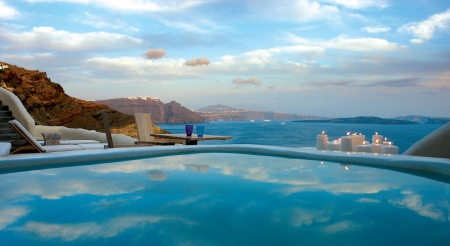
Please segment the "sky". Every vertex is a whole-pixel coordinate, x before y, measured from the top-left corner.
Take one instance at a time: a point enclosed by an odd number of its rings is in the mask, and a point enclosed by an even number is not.
[[[390,117],[409,115],[419,115],[450,118],[450,0],[442,0],[239,0],[0,0],[0,60],[26,69],[44,71],[52,81],[61,84],[67,94],[85,100],[97,100],[141,96],[154,96],[166,103],[174,100],[193,110],[210,105],[222,104],[237,108],[333,117],[373,116]]]

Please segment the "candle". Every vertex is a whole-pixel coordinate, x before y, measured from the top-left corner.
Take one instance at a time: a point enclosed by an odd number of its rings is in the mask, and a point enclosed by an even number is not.
[[[341,142],[336,140],[335,140],[331,142],[328,142],[327,145],[327,150],[334,151],[340,151],[341,149]]]
[[[356,152],[359,152],[372,153],[372,145],[368,144],[367,140],[366,142],[365,140],[362,145],[357,145],[356,148]]]
[[[316,149],[319,150],[327,150],[327,143],[328,137],[325,133],[325,131],[323,131],[322,134],[318,134],[316,138]]]
[[[385,145],[389,145],[389,140],[388,142],[387,138],[386,136],[382,144]]]
[[[382,149],[382,143],[381,145],[378,139],[372,144],[372,152],[375,153],[381,153]]]
[[[392,143],[393,142],[388,142],[388,144],[386,145],[384,145],[383,144],[381,153],[386,154],[398,154],[399,148],[397,146],[393,146]]]
[[[383,136],[382,135],[378,135],[377,131],[376,133],[375,131],[375,135],[372,136],[372,142],[373,144],[377,142],[378,139],[378,144],[381,144],[383,140]]]
[[[363,145],[363,143],[365,140],[365,136],[360,133],[358,136],[355,132],[355,134],[353,134],[353,147],[352,145],[353,149],[351,150],[356,151],[356,146],[359,145]]]
[[[345,136],[341,137],[341,151],[344,152],[350,152],[352,151],[353,137],[348,135],[351,133],[347,133],[347,136]]]

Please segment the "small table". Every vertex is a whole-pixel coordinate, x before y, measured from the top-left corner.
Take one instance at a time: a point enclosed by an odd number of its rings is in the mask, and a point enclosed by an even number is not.
[[[227,136],[207,135],[203,135],[203,137],[198,137],[197,134],[192,134],[192,136],[188,136],[185,134],[149,134],[152,136],[160,138],[172,139],[183,140],[183,144],[186,145],[197,145],[198,140],[199,141],[210,140],[223,140],[232,139],[232,137],[231,136]]]

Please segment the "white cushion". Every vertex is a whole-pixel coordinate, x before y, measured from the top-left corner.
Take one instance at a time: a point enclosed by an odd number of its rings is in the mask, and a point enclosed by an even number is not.
[[[101,141],[93,140],[62,140],[60,141],[70,145],[89,144],[99,144],[100,142]]]
[[[55,152],[62,151],[79,150],[83,150],[83,148],[77,145],[52,145],[50,146],[42,146],[46,152]]]
[[[8,155],[10,152],[11,147],[11,143],[7,142],[0,142],[0,156]]]
[[[107,144],[102,144],[98,143],[100,144],[80,144],[76,145],[78,146],[85,150],[90,149],[104,149]]]

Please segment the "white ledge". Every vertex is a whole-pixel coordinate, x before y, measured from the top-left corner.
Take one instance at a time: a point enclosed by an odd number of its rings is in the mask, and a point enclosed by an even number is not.
[[[334,162],[346,164],[369,166],[395,170],[424,176],[420,172],[435,174],[442,176],[436,179],[450,179],[450,159],[399,155],[329,151],[320,151],[313,148],[293,148],[269,146],[245,144],[234,144],[232,145],[209,145],[187,146],[158,146],[127,148],[120,148],[93,150],[73,151],[50,153],[41,153],[19,154],[0,157],[0,173],[8,173],[51,168],[97,164],[122,161],[166,156],[192,154],[207,153],[227,153],[269,156],[288,158],[305,159]]]

